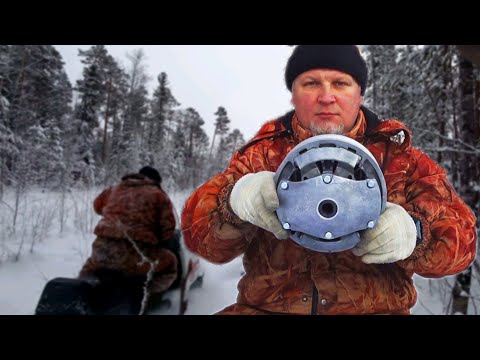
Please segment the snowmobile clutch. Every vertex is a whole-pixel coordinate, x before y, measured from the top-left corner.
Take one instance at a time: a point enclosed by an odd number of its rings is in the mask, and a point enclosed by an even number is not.
[[[320,252],[339,252],[353,248],[360,240],[360,231],[374,227],[385,208],[387,199],[385,179],[377,162],[369,150],[357,141],[344,136],[327,134],[310,138],[297,145],[286,157],[278,168],[274,178],[280,205],[276,212],[283,228],[290,231],[290,238],[300,245],[308,249]]]

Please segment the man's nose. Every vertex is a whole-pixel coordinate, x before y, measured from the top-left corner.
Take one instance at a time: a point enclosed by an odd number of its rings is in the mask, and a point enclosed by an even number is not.
[[[325,103],[329,104],[335,101],[335,97],[333,93],[328,89],[324,89],[322,90],[321,90],[318,96],[317,101],[320,103]]]

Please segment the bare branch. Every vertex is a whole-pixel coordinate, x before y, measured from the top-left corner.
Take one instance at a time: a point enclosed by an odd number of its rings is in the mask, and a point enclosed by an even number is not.
[[[425,129],[414,127],[412,125],[412,130],[417,131],[421,133],[421,135],[426,134],[434,135],[445,140],[455,143],[457,143],[473,151],[469,153],[479,154],[480,152],[480,148],[477,147],[466,143],[460,139],[456,138],[451,138],[447,136],[441,134],[430,129]],[[460,149],[455,149],[455,151],[460,151]]]
[[[473,151],[455,148],[450,147],[446,146],[438,147],[430,147],[424,146],[423,149],[425,151],[429,151],[434,152],[432,151],[439,152],[450,152],[475,155],[480,155],[480,149]]]

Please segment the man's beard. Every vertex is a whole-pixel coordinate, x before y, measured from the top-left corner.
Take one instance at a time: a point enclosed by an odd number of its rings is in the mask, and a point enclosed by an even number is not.
[[[313,135],[333,134],[337,134],[340,135],[344,134],[344,128],[345,128],[343,124],[329,125],[324,125],[312,123],[311,125],[310,123],[310,131],[311,131]]]

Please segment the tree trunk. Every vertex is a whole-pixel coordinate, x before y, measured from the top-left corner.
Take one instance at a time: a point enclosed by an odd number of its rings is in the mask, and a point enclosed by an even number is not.
[[[460,85],[459,83],[460,99],[459,134],[461,140],[465,143],[475,145],[478,139],[475,138],[478,130],[478,126],[475,122],[474,109],[475,102],[474,95],[474,73],[472,63],[461,57],[459,62],[460,72]],[[473,182],[480,174],[476,173],[477,168],[476,164],[478,160],[476,154],[464,154],[459,156],[460,160],[459,168],[460,172],[459,187],[458,189],[460,194],[473,211],[477,210],[479,198],[478,192],[473,188]],[[471,267],[455,277],[455,284],[452,293],[452,301],[451,314],[467,314],[468,306],[468,302],[470,295],[471,273]]]
[[[107,91],[107,96],[105,114],[105,122],[103,136],[103,144],[102,159],[104,165],[106,161],[107,151],[107,136],[108,124],[109,114],[110,108],[109,110],[110,105],[111,87],[111,79],[109,79],[107,85],[108,86]]]
[[[212,144],[211,146],[209,158],[211,159],[214,146],[214,144],[217,132],[217,127],[216,127],[213,135]]]

